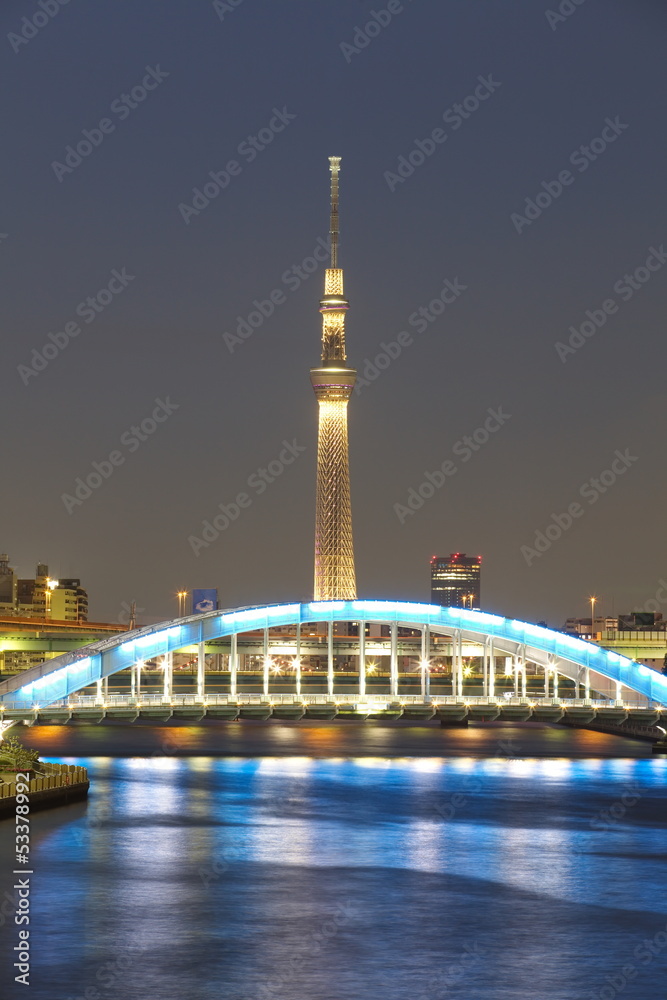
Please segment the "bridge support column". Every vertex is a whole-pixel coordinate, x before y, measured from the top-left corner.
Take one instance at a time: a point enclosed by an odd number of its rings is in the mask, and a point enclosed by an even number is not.
[[[548,664],[544,664],[544,698],[548,700],[550,692],[549,676],[550,672],[550,668]]]
[[[359,696],[365,696],[366,692],[366,663],[365,640],[365,633],[366,623],[362,621],[359,624],[359,653],[358,662],[359,678]]]
[[[521,690],[522,698],[526,700],[527,694],[527,671],[526,662],[524,658],[521,667]]]
[[[144,665],[142,660],[138,660],[134,667],[136,676],[135,687],[135,693],[137,698],[140,698],[141,694],[141,673],[143,665]]]
[[[558,672],[556,667],[554,665],[553,678],[553,697],[558,700],[559,696],[559,691],[558,687],[559,677]]]
[[[130,697],[134,699],[136,696],[136,674],[135,665],[130,666],[130,680],[131,682]]]
[[[622,681],[615,681],[616,695],[616,701],[622,702]]]
[[[491,699],[495,697],[495,659],[493,639],[489,640],[489,676],[488,695]]]
[[[430,630],[427,624],[422,630],[421,635],[421,693],[423,701],[430,697]]]
[[[163,694],[164,700],[170,700],[173,693],[173,653],[169,652],[164,655],[163,659],[164,679]]]
[[[103,680],[99,679],[96,683],[96,698],[98,702],[102,703],[103,699]]]
[[[334,693],[334,666],[333,643],[333,621],[327,622],[327,693],[329,697],[333,697]]]
[[[585,700],[590,700],[590,668],[585,668],[584,675],[584,682],[585,686],[584,693]]]
[[[295,664],[296,684],[296,692],[297,696],[301,696],[302,675],[301,654],[301,623],[299,622],[296,627],[296,660]]]
[[[482,664],[483,680],[483,696],[488,698],[488,641],[485,639],[483,650],[483,660]]]
[[[513,669],[514,685],[514,696],[518,698],[519,692],[519,658],[517,655],[513,655],[512,658]]]
[[[237,694],[238,664],[238,637],[235,632],[231,637],[230,662],[230,695],[235,698]]]
[[[205,643],[201,641],[198,645],[197,676],[197,696],[199,699],[203,699],[205,695]]]
[[[270,666],[269,659],[269,632],[268,627],[263,630],[263,696],[268,698],[269,692],[269,670]]]
[[[398,655],[397,648],[398,626],[396,622],[392,622],[390,626],[390,690],[392,696],[398,697]]]

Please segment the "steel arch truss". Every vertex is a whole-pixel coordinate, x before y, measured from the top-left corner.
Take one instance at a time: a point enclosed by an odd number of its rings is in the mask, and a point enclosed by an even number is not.
[[[455,636],[482,646],[492,644],[495,654],[517,656],[551,669],[574,680],[581,680],[582,671],[588,669],[643,696],[657,705],[667,706],[667,678],[649,667],[591,643],[539,626],[482,612],[407,602],[354,600],[275,605],[209,612],[127,632],[62,655],[36,666],[0,684],[0,703],[20,708],[45,707],[63,699],[89,685],[135,664],[201,643],[260,629],[320,622],[358,622],[392,624],[420,630],[428,628],[432,634]]]

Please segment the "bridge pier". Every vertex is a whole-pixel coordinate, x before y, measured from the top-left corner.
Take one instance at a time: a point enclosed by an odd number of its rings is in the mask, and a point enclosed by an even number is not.
[[[359,683],[359,692],[360,696],[365,696],[366,692],[366,663],[365,640],[365,631],[366,625],[365,621],[359,621],[359,656],[358,661]]]
[[[492,698],[495,697],[495,681],[496,663],[493,639],[490,639],[489,644],[489,682],[488,697]]]
[[[390,692],[393,698],[398,696],[398,653],[397,649],[398,645],[397,641],[398,631],[398,625],[395,621],[390,624]]]
[[[295,671],[296,695],[301,696],[302,673],[301,652],[301,623],[299,622],[296,628],[296,648]]]
[[[206,667],[205,654],[205,644],[202,640],[198,645],[197,674],[197,694],[200,699],[203,699],[205,692],[205,671]]]
[[[269,649],[269,630],[267,626],[263,631],[263,696],[268,698],[269,692],[269,670],[270,666]]]
[[[521,682],[522,698],[526,700],[527,694],[527,665],[525,653],[525,645],[522,650],[521,662]]]
[[[236,697],[237,691],[238,661],[238,637],[235,632],[231,637],[230,662],[230,692],[233,697]]]
[[[170,652],[165,654],[163,658],[164,680],[163,694],[165,700],[169,700],[172,698],[173,690],[173,653]]]
[[[420,663],[421,669],[421,690],[422,698],[425,703],[430,694],[430,631],[427,625],[421,631],[421,659]]]
[[[334,691],[334,664],[333,641],[333,621],[327,622],[327,692],[329,697],[333,697]]]

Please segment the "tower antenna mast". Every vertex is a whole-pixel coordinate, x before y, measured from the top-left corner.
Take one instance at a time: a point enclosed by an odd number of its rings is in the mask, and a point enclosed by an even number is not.
[[[329,157],[331,176],[331,201],[330,224],[330,238],[331,268],[338,268],[339,215],[338,213],[339,195],[339,177],[341,157]]]

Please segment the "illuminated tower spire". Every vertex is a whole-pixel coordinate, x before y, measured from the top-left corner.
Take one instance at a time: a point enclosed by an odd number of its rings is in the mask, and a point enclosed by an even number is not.
[[[349,302],[344,298],[342,269],[338,269],[338,177],[340,169],[340,157],[330,157],[331,185],[331,218],[330,225],[331,265],[325,272],[325,287],[320,309],[323,319],[321,368],[311,369],[310,376],[319,406],[319,422],[317,468],[314,600],[351,600],[356,598],[356,591],[350,497],[347,421],[347,405],[356,380],[356,371],[346,365],[344,321]]]

